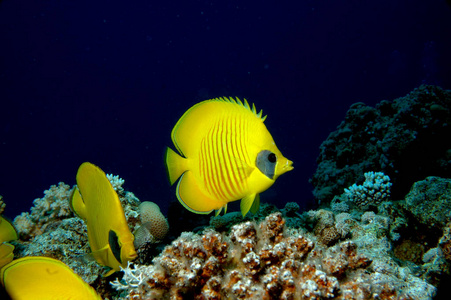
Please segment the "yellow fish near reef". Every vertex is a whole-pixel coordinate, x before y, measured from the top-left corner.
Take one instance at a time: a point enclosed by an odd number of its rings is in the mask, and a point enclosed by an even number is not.
[[[185,112],[173,128],[171,138],[179,154],[167,147],[165,158],[171,186],[180,177],[176,190],[177,197],[184,207],[193,212],[203,214],[209,214],[214,209],[218,215],[223,207],[227,210],[227,203],[233,201],[242,199],[240,206],[243,217],[250,210],[254,213],[259,209],[259,199],[258,194],[269,188],[281,174],[293,169],[291,161],[284,157],[277,147],[271,135],[264,124],[266,117],[262,117],[262,110],[258,114],[253,104],[251,108],[246,99],[242,103],[239,99],[227,98],[218,98],[198,103]]]
[[[133,245],[134,238],[128,227],[123,209],[118,196],[104,172],[98,167],[86,161],[79,167],[76,178],[77,184],[72,194],[71,201],[72,208],[77,215],[86,221],[87,225],[89,243],[94,257],[100,264],[111,267],[113,269],[104,276],[108,276],[115,272],[120,270],[120,266],[126,268],[127,262],[136,258],[137,254]]]
[[[13,254],[14,246],[5,242],[15,240],[18,238],[16,231],[11,223],[0,215],[0,268],[13,260]]]
[[[18,259],[11,262],[1,269],[0,280],[6,291],[12,299],[17,300],[42,299],[54,300],[73,299],[85,300],[102,299],[92,287],[85,282],[66,265],[62,262],[58,260],[46,257],[29,256]]]

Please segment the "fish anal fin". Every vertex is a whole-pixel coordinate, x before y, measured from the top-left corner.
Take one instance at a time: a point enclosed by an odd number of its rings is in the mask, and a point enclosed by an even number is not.
[[[214,210],[218,210],[226,205],[226,202],[221,201],[210,197],[205,194],[199,187],[194,175],[191,171],[186,171],[181,177],[176,189],[176,194],[178,199],[183,206],[190,211],[195,213],[202,214],[207,214]]]
[[[248,195],[243,198],[242,199],[240,205],[242,215],[244,218],[253,205],[254,200],[257,194],[253,193],[253,194]]]

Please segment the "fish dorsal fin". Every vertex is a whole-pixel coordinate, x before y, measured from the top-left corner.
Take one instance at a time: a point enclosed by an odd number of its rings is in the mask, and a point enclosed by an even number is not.
[[[239,98],[222,97],[203,101],[193,106],[185,112],[175,125],[171,133],[172,140],[180,155],[186,158],[192,158],[197,152],[197,148],[216,122],[220,116],[224,116],[228,114],[240,114],[252,117],[253,116],[262,123],[267,117],[262,117],[262,111],[257,113],[254,105],[250,106],[246,99],[242,102]]]
[[[262,117],[263,113],[263,112],[261,109],[258,113],[254,103],[250,106],[247,100],[244,97],[244,102],[242,102],[237,96],[235,99],[231,97],[218,97],[220,98],[215,98],[209,101],[220,101],[227,102],[239,105],[243,107],[253,113],[256,117],[260,118],[263,122],[265,121],[267,116],[266,115]]]

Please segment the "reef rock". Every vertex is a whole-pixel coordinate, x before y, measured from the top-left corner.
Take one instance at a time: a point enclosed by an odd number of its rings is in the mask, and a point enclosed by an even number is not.
[[[390,177],[393,184],[392,191],[392,199],[402,199],[413,183],[431,175],[451,178],[451,91],[445,90],[435,86],[422,85],[404,97],[391,101],[383,100],[373,108],[360,102],[353,104],[347,113],[344,121],[329,136],[320,147],[320,154],[317,159],[318,167],[311,180],[314,187],[314,196],[323,204],[329,203],[335,195],[343,194],[344,189],[356,182],[364,182],[363,173],[370,171],[381,171]]]
[[[428,177],[424,180],[415,182],[405,199],[405,207],[419,222],[428,227],[433,227],[441,229],[451,220],[451,179],[447,179],[436,177]]]

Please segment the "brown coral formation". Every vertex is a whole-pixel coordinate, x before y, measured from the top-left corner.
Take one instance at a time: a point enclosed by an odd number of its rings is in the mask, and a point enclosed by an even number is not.
[[[348,287],[353,284],[358,285],[357,280],[363,280],[365,268],[371,264],[371,260],[357,251],[357,246],[351,241],[346,241],[327,249],[320,245],[315,246],[315,242],[294,230],[287,230],[281,213],[270,214],[262,223],[247,222],[233,226],[228,236],[208,229],[202,236],[191,233],[185,233],[164,250],[162,254],[153,260],[153,265],[124,269],[124,284],[117,281],[113,285],[117,290],[127,289],[129,299],[248,299],[329,299],[342,297],[340,283],[347,285],[349,299],[358,296]]]

